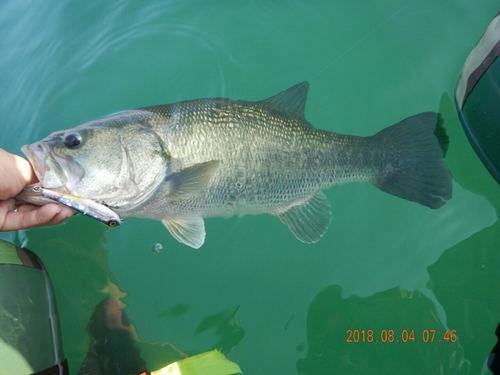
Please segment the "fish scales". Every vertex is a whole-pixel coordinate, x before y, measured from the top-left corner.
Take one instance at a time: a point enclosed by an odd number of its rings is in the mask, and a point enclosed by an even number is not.
[[[177,160],[179,169],[210,160],[220,160],[221,165],[204,191],[195,199],[173,203],[178,214],[189,214],[194,204],[204,217],[236,214],[241,215],[285,211],[291,205],[309,198],[318,191],[334,184],[370,180],[378,167],[373,163],[381,149],[368,138],[339,135],[315,129],[304,119],[275,107],[252,102],[213,99],[189,101],[146,109],[163,118],[163,122],[155,121],[157,129],[173,159]],[[365,151],[361,153],[355,152],[361,148]]]

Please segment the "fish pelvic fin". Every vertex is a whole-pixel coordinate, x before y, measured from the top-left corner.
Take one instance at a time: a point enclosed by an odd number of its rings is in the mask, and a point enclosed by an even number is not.
[[[323,192],[319,191],[307,201],[301,204],[292,207],[285,212],[276,214],[280,219],[301,242],[308,243],[315,243],[322,237],[330,225],[332,218],[330,203]]]
[[[194,217],[196,218],[182,219],[170,219],[162,220],[162,222],[168,230],[172,236],[180,242],[193,248],[197,249],[201,247],[204,243],[206,233],[205,232],[204,221],[202,217]]]
[[[387,148],[380,176],[372,183],[382,190],[407,200],[413,201],[434,209],[441,207],[452,197],[452,180],[451,175],[445,163],[444,158],[448,145],[448,140],[440,114],[433,112],[425,112],[407,118],[398,123],[383,130],[373,136],[376,141],[384,144]]]

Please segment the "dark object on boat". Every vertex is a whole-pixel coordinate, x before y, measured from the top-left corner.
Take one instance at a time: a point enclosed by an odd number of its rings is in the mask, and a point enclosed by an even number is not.
[[[474,49],[467,58],[459,81],[456,90],[456,103],[459,116],[468,139],[475,151],[494,178],[500,183],[500,59],[496,58],[500,55],[500,12],[492,21]]]

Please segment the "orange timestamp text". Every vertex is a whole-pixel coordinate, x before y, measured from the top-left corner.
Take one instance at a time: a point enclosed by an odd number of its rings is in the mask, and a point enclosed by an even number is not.
[[[377,332],[375,330],[367,329],[369,330],[348,329],[347,332],[346,342],[351,343],[375,343],[379,342],[384,343],[395,343],[400,342],[405,343],[410,342],[421,341],[425,343],[440,342],[455,342],[458,340],[456,330],[445,330],[441,331],[434,329],[424,329],[416,333],[415,330],[407,330],[405,329],[398,331],[391,329],[386,330],[384,329]]]

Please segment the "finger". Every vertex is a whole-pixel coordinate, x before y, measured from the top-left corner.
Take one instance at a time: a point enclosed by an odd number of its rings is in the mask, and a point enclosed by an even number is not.
[[[6,200],[0,200],[0,230],[4,232],[4,228],[6,225],[6,221],[7,223],[9,213],[13,210],[17,202],[13,199],[8,199]]]
[[[3,178],[0,182],[0,200],[5,200],[13,197],[19,193],[25,185],[37,182],[37,178],[32,166],[27,160],[19,156],[9,153],[2,149],[0,149],[0,174]]]
[[[43,221],[45,218],[50,220],[40,225],[56,225],[60,223],[77,213],[76,211],[69,207],[64,205],[58,204],[49,204],[42,207],[43,208],[49,206],[53,207],[50,210],[48,208],[44,209],[49,212],[41,211],[40,210],[39,215],[48,215],[44,218],[42,216]],[[57,212],[58,207],[61,210],[52,217],[52,213]]]
[[[16,213],[11,210],[14,208],[15,203],[10,202],[8,201],[0,202],[0,230],[5,231],[10,231],[45,225],[53,225],[58,224],[74,214],[73,210],[64,206],[56,204],[48,204],[41,207],[37,207],[29,205],[22,205]]]
[[[42,207],[30,210],[17,212],[8,212],[5,218],[4,224],[2,228],[3,231],[10,231],[29,228],[38,226],[59,224],[73,213],[62,213],[63,209],[56,204],[49,204]]]
[[[53,225],[58,224],[62,222],[66,219],[74,214],[75,212],[74,210],[66,206],[54,203],[45,205],[36,210],[36,215],[37,225]]]

